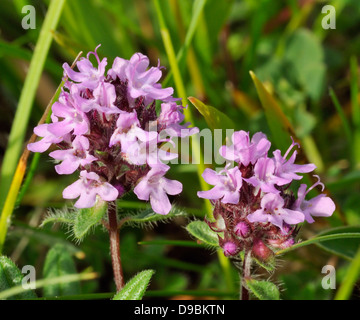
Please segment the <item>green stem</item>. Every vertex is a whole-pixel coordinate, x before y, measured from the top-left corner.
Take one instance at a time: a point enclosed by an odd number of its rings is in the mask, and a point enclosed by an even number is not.
[[[276,255],[280,255],[308,245],[317,243],[318,242],[328,241],[332,240],[348,238],[360,238],[360,234],[358,233],[339,233],[337,234],[336,234],[321,236],[310,239],[296,244],[288,248],[280,250],[276,252]]]

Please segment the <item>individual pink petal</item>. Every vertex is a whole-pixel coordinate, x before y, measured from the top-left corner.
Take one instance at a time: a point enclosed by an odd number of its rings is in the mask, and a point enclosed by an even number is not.
[[[109,183],[106,182],[102,184],[102,186],[97,189],[96,190],[99,195],[103,200],[108,201],[113,201],[117,199],[119,193],[117,189]]]
[[[164,191],[160,192],[152,192],[150,195],[150,202],[151,206],[154,211],[155,212],[159,214],[165,215],[169,213],[171,209],[171,204],[168,198],[168,197]]]

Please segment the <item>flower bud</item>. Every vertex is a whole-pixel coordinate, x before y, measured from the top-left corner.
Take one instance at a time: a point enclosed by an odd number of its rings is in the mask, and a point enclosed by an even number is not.
[[[235,226],[234,231],[236,235],[242,238],[246,238],[250,235],[251,231],[251,229],[248,223],[241,221]]]
[[[254,242],[252,249],[252,254],[257,258],[262,261],[266,261],[273,256],[273,251],[265,245],[263,241],[259,239],[255,239]]]
[[[223,244],[222,248],[225,256],[227,257],[236,255],[238,253],[238,249],[237,245],[234,242],[228,241]]]

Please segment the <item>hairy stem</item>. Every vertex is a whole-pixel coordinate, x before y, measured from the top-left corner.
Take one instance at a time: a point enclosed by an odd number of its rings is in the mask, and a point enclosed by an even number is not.
[[[250,278],[251,266],[251,251],[247,252],[245,251],[244,255],[242,273],[242,277],[240,283],[240,300],[250,300],[250,297],[248,289],[246,287],[245,281]]]
[[[110,247],[111,256],[114,278],[115,282],[117,291],[120,291],[124,286],[124,280],[121,262],[120,251],[120,244],[119,231],[118,229],[116,201],[114,201],[109,203],[108,212],[109,225]]]

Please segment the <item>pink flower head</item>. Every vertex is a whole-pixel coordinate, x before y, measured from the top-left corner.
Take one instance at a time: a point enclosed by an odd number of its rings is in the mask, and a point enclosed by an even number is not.
[[[150,203],[153,210],[157,213],[165,215],[169,213],[171,209],[171,205],[169,200],[167,194],[172,195],[176,195],[182,192],[182,184],[175,180],[170,180],[164,177],[164,176],[170,167],[163,164],[152,168],[139,182],[134,189],[134,193],[136,194],[139,199],[148,201],[150,198]]]
[[[280,150],[276,150],[272,158],[267,155],[271,144],[262,133],[256,133],[250,141],[249,134],[244,131],[237,131],[232,136],[233,146],[221,146],[219,152],[225,159],[237,162],[237,167],[227,171],[229,164],[223,170],[218,173],[210,169],[205,169],[203,175],[204,180],[215,186],[210,191],[198,191],[198,197],[210,199],[214,205],[213,221],[205,220],[211,229],[218,234],[220,246],[226,255],[233,256],[238,254],[241,249],[250,250],[251,254],[262,261],[266,261],[273,256],[275,248],[283,249],[293,245],[300,228],[299,224],[306,220],[310,223],[314,221],[312,216],[329,216],[335,211],[335,205],[331,199],[322,194],[310,200],[305,200],[306,194],[318,184],[322,185],[320,181],[307,190],[305,183],[299,187],[297,200],[290,186],[291,182],[303,178],[297,173],[306,173],[315,169],[315,164],[295,165],[296,151],[287,159],[290,152],[297,143],[293,142],[283,157]]]
[[[160,66],[149,68],[149,59],[140,53],[134,54],[130,60],[116,58],[111,69],[105,74],[107,62],[106,58],[100,61],[97,51],[98,47],[76,64],[78,71],[73,71],[66,62],[63,67],[66,80],[58,100],[52,106],[51,123],[40,125],[33,130],[42,139],[28,145],[28,149],[35,152],[44,152],[54,143],[60,149],[50,153],[51,157],[60,162],[54,167],[58,174],[70,174],[77,170],[81,171],[80,179],[65,189],[63,194],[66,199],[79,198],[76,203],[77,207],[88,207],[94,204],[98,195],[106,201],[112,201],[135,189],[139,198],[149,200],[155,211],[165,215],[171,207],[167,194],[179,194],[183,186],[177,181],[168,180],[164,176],[169,167],[163,163],[179,156],[164,148],[164,142],[174,145],[173,137],[184,136],[198,132],[197,128],[187,128],[190,124],[180,124],[184,119],[181,106],[177,105],[179,98],[172,98],[173,88],[162,88],[158,82],[162,74]],[[161,114],[157,114],[155,99],[163,104]],[[93,54],[98,65],[93,65],[89,58]]]
[[[98,45],[95,50],[95,52],[89,52],[86,58],[82,58],[76,63],[77,69],[78,67],[79,72],[72,70],[70,66],[66,63],[63,64],[64,73],[72,80],[76,82],[80,83],[82,88],[95,89],[104,78],[105,68],[107,64],[107,60],[105,57],[101,62],[97,54],[97,50],[100,45]],[[93,54],[97,61],[99,67],[95,68],[89,59],[90,54]]]
[[[315,197],[310,200],[305,200],[306,195],[314,188],[318,185],[322,185],[322,190],[324,189],[324,185],[320,181],[320,179],[317,175],[318,181],[306,191],[307,186],[305,184],[301,184],[298,191],[298,197],[294,205],[294,210],[302,211],[304,215],[307,222],[311,223],[315,222],[312,216],[321,217],[328,217],[332,215],[335,210],[335,204],[332,199],[328,197],[324,194],[321,194]]]
[[[238,167],[235,167],[231,169],[226,168],[218,173],[213,170],[208,168],[204,170],[202,176],[206,182],[210,184],[216,186],[210,190],[206,191],[200,191],[197,193],[198,197],[212,200],[216,200],[221,199],[221,203],[226,203],[237,204],[239,201],[240,194],[239,192],[242,185],[242,180],[241,173]]]
[[[61,164],[55,166],[55,169],[58,174],[72,174],[77,169],[81,166],[86,166],[92,162],[97,160],[97,158],[89,154],[88,150],[89,148],[89,141],[86,137],[82,136],[76,136],[72,143],[73,148],[64,150],[57,150],[50,153],[49,155],[53,158],[57,160],[62,160]]]
[[[100,177],[96,173],[83,170],[80,174],[80,179],[75,182],[63,190],[63,197],[66,199],[74,199],[80,197],[77,201],[74,206],[77,208],[90,208],[95,205],[97,196],[106,201],[113,201],[117,199],[118,195],[118,190],[108,182],[102,181]]]
[[[262,198],[261,203],[261,208],[252,213],[247,216],[248,221],[253,223],[256,222],[269,222],[283,230],[284,226],[284,222],[288,224],[296,224],[300,223],[304,221],[304,214],[300,211],[296,210],[292,210],[284,208],[284,199],[278,194],[268,193]]]
[[[219,151],[220,155],[224,158],[228,160],[233,161],[240,163],[245,166],[248,166],[250,163],[253,164],[261,157],[268,153],[271,143],[267,139],[265,134],[259,132],[254,135],[250,142],[249,133],[241,130],[233,133],[232,138],[233,145],[229,146],[222,146]]]

